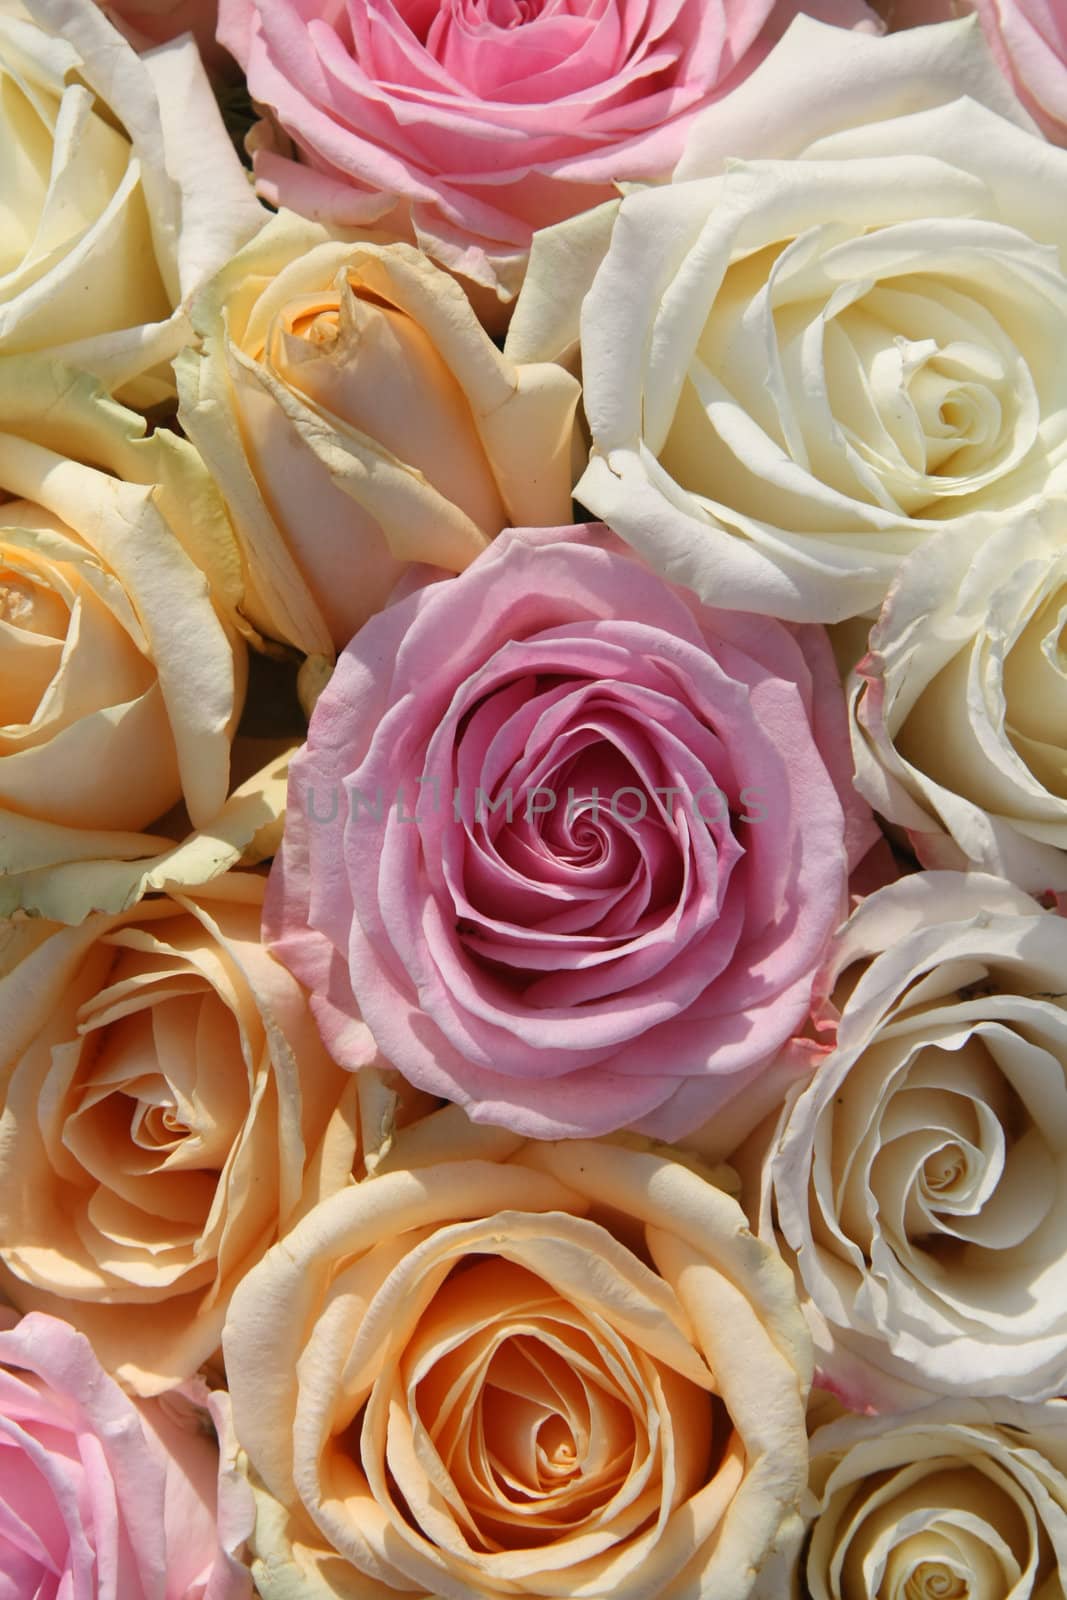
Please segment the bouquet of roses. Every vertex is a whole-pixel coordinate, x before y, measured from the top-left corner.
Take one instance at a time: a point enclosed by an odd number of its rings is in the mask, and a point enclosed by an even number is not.
[[[476,0],[0,0],[0,1600],[848,1600],[1067,1600],[1067,0]]]

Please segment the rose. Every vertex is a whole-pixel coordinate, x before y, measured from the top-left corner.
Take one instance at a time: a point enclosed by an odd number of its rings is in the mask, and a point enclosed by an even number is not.
[[[824,1382],[854,1409],[889,1409],[921,1402],[925,1392],[1042,1399],[1062,1392],[1067,1340],[1062,1312],[1067,1158],[1067,996],[1063,995],[1067,924],[1006,882],[985,875],[938,872],[912,875],[866,899],[834,945],[824,984],[839,984],[836,1048],[786,1110],[765,1159],[763,1232],[773,1215],[802,1290]]]
[[[453,1106],[399,1137],[380,1175],[319,1204],[248,1277],[234,1298],[223,1339],[235,1431],[248,1456],[258,1507],[252,1571],[264,1597],[391,1596],[396,1590],[466,1600],[491,1596],[704,1595],[741,1600],[782,1525],[792,1523],[807,1461],[802,1416],[810,1352],[783,1263],[750,1234],[735,1200],[677,1161],[614,1143],[529,1144],[498,1130],[475,1129]]]
[[[1065,244],[1061,228],[1042,226],[1043,196],[1067,177],[1065,159],[966,101],[937,105],[962,88],[1013,114],[966,27],[875,42],[797,23],[768,63],[731,98],[729,128],[716,107],[698,122],[672,187],[626,199],[583,313],[582,353],[594,453],[577,495],[656,562],[718,600],[800,618],[846,616],[877,603],[900,556],[937,528],[970,537],[978,509],[1023,501],[1067,454],[1063,376],[1045,363],[1044,352],[1064,312],[1067,280],[1043,246]],[[718,178],[726,153],[793,157],[737,164]],[[639,335],[620,340],[623,323]]]
[[[218,1456],[203,1406],[215,1414],[216,1401],[200,1383],[189,1394],[136,1404],[102,1371],[87,1339],[64,1321],[36,1313],[21,1319],[0,1307],[0,1593],[11,1599],[59,1594],[74,1600],[242,1600],[253,1591],[237,1552],[245,1531],[227,1519],[216,1525]]]
[[[940,22],[972,11],[977,12],[994,55],[1025,104],[1050,139],[1061,144],[1067,142],[1067,18],[1056,0],[878,0],[878,7],[893,28]]]
[[[581,0],[563,8],[547,0],[528,5],[457,0],[429,9],[405,0],[379,0],[335,20],[307,16],[287,0],[221,0],[219,37],[246,71],[253,99],[272,110],[290,140],[273,138],[268,124],[257,130],[255,164],[261,194],[313,217],[346,225],[382,224],[410,233],[434,257],[509,300],[517,290],[533,231],[609,198],[618,179],[665,178],[681,153],[685,132],[699,108],[747,72],[756,56],[750,49],[773,10],[774,0],[638,0],[623,13],[603,0]],[[825,14],[848,25],[872,17],[862,0],[830,0]],[[782,20],[796,11],[795,0],[782,0],[777,12]]]
[[[498,1121],[537,1137],[599,1133],[636,1121],[659,1137],[675,1137],[752,1081],[807,1013],[813,971],[843,910],[849,854],[861,853],[873,831],[867,811],[853,801],[840,719],[843,699],[823,633],[702,609],[688,592],[654,578],[604,529],[508,530],[460,577],[419,588],[374,617],[349,645],[314,711],[306,747],[292,762],[285,838],[272,875],[265,925],[271,945],[312,990],[323,1038],[338,1061],[358,1068],[373,1036],[385,1055],[420,1088],[462,1102],[476,1120]]]
[[[189,1376],[216,1350],[229,1297],[240,1278],[303,1209],[349,1181],[357,1151],[356,1085],[325,1055],[301,988],[258,943],[264,880],[256,874],[231,873],[200,889],[157,897],[118,915],[90,917],[78,928],[35,927],[35,943],[0,981],[0,1246],[5,1292],[22,1309],[76,1310],[103,1364],[140,1393],[153,1394]]]
[[[1058,1401],[1029,1406],[1000,1399],[986,1403],[943,1401],[906,1417],[844,1418],[816,1430],[811,1441],[810,1541],[801,1568],[811,1600],[843,1600],[852,1595],[891,1595],[913,1600],[964,1600],[965,1596],[1010,1595],[1016,1600],[1055,1599],[1067,1592],[1067,1405]]]
[[[0,355],[46,351],[94,373],[131,403],[149,406],[174,394],[168,362],[190,335],[181,302],[259,228],[266,215],[252,196],[225,132],[194,45],[188,39],[140,59],[90,0],[24,0],[3,0],[0,15],[0,140],[18,175],[5,199],[5,225],[0,261]]]
[[[998,525],[976,551],[937,538],[903,563],[852,681],[853,735],[857,787],[885,817],[904,827],[924,866],[977,866],[1036,891],[1067,889],[1067,795],[1063,781],[1065,750],[1054,709],[1067,695],[1067,674],[1057,635],[1067,595],[1067,501],[1062,500]]]
[[[414,559],[456,570],[467,564],[507,522],[554,523],[570,516],[571,440],[578,385],[554,364],[513,366],[494,347],[457,284],[409,246],[338,242],[318,225],[279,215],[203,292],[192,307],[203,350],[184,352],[177,365],[183,426],[204,455],[227,498],[246,558],[246,610],[263,630],[308,652],[333,653],[384,601],[405,564]]]
[[[215,40],[218,16],[217,0],[116,0],[99,1],[108,18],[130,41],[139,52],[172,40],[185,31],[192,31],[201,58],[214,74],[223,77],[233,77],[233,61]]]
[[[293,747],[284,747],[279,755],[275,741],[258,741],[242,735],[235,740],[234,759],[243,773],[249,763],[266,753],[271,756],[264,766],[239,783],[203,830],[192,829],[178,839],[164,835],[116,836],[125,854],[108,857],[63,859],[36,866],[28,849],[19,863],[0,876],[0,973],[15,959],[24,936],[33,933],[32,920],[38,917],[75,926],[93,911],[109,913],[124,910],[153,890],[198,887],[236,866],[255,866],[272,857],[282,836],[288,766]],[[179,809],[160,824],[178,832],[186,819]],[[11,920],[20,910],[28,916]],[[264,752],[263,743],[274,748]]]
[[[226,798],[231,740],[244,693],[246,651],[231,619],[240,590],[236,548],[221,501],[196,453],[186,442],[163,430],[146,439],[143,419],[103,398],[93,379],[53,363],[14,357],[0,363],[0,872],[46,867],[57,862],[145,852],[139,831],[183,798],[194,825],[211,820]]]
[[[520,303],[507,347],[514,359],[554,358],[568,347],[581,305],[581,356],[593,454],[575,495],[659,568],[715,603],[803,621],[845,619],[880,603],[899,559],[934,532],[968,543],[984,510],[1023,505],[1067,460],[1067,376],[1048,351],[1057,348],[1067,310],[1067,212],[1047,200],[1067,188],[1067,157],[986,108],[1022,117],[982,45],[976,22],[875,40],[798,19],[771,57],[722,107],[711,107],[696,124],[672,184],[628,195],[617,211],[565,224],[532,255],[528,308]]]

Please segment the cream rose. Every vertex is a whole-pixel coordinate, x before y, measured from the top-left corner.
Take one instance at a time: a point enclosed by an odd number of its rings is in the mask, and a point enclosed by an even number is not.
[[[252,1573],[265,1600],[388,1599],[398,1591],[455,1600],[498,1596],[744,1599],[783,1526],[794,1522],[806,1468],[803,1410],[810,1350],[786,1269],[747,1229],[736,1202],[680,1162],[615,1142],[537,1143],[469,1124],[454,1106],[401,1135],[377,1176],[317,1206],[249,1276],[234,1297],[223,1339],[235,1426],[258,1502]]]
[[[140,58],[91,0],[0,0],[0,146],[5,151],[4,226],[0,242],[0,355],[43,351],[91,370],[132,404],[149,405],[174,395],[168,362],[190,335],[182,307],[190,292],[259,229],[267,214],[254,197],[225,131],[194,43],[189,38]]]
[[[555,365],[513,365],[499,354],[457,283],[410,245],[339,242],[315,224],[282,212],[196,299],[192,314],[202,342],[178,361],[181,421],[222,487],[243,546],[246,569],[246,612],[264,632],[314,654],[339,649],[382,604],[405,566],[413,560],[459,571],[507,524],[552,525],[570,519],[571,436],[579,386]]]
[[[907,1407],[936,1392],[1039,1400],[1062,1392],[1067,1364],[1067,1259],[1063,1246],[1067,1215],[1067,923],[1009,883],[981,874],[934,872],[910,876],[866,898],[840,934],[824,979],[840,1009],[835,1047],[800,1093],[795,1089],[765,1159],[762,1231],[769,1232],[772,1217],[803,1292],[823,1381],[855,1410]]]
[[[581,303],[581,360],[593,454],[575,495],[660,569],[713,603],[800,621],[843,619],[880,604],[898,561],[935,531],[969,544],[983,511],[1021,505],[1067,463],[1067,367],[1056,357],[1067,312],[1067,181],[1067,156],[1028,131],[973,21],[879,39],[800,19],[746,83],[699,118],[672,184],[627,195],[618,209],[564,224],[533,253],[529,301],[506,345],[513,359],[566,355]]]
[[[1067,890],[1067,739],[1061,731],[1067,711],[1067,654],[1059,641],[1067,610],[1067,497],[996,523],[990,535],[975,551],[936,538],[905,561],[895,579],[865,654],[851,680],[852,730],[857,787],[885,817],[903,827],[924,866],[980,867],[1038,892]]]
[[[1031,1406],[1000,1399],[988,1402],[940,1402],[907,1417],[843,1418],[818,1429],[811,1439],[810,1539],[796,1575],[794,1591],[814,1600],[1002,1600],[1060,1600],[1067,1591],[1067,1405],[1060,1400]]]
[[[3,1289],[17,1307],[75,1316],[105,1366],[141,1394],[156,1393],[188,1376],[216,1350],[229,1299],[237,1282],[304,1208],[349,1182],[358,1148],[357,1094],[374,1092],[375,1073],[362,1085],[331,1062],[320,1041],[303,990],[258,942],[264,878],[238,871],[195,890],[152,898],[119,915],[91,917],[74,929],[36,921],[15,964],[0,981],[0,1251]]]
[[[0,363],[0,875],[47,868],[59,862],[146,853],[140,831],[182,799],[194,824],[210,821],[227,797],[231,740],[244,693],[247,652],[231,618],[240,594],[239,557],[222,503],[193,447],[164,429],[147,438],[143,419],[102,398],[94,379],[53,363],[16,357]]]

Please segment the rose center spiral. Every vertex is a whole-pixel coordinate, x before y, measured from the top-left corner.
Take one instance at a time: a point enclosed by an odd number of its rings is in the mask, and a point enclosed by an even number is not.
[[[915,1568],[904,1587],[904,1600],[966,1600],[970,1589],[965,1579],[941,1561],[923,1560]]]
[[[539,0],[483,0],[485,20],[494,26],[507,29],[519,27],[537,17],[541,8]],[[476,12],[483,9],[482,5],[468,5],[464,9]]]
[[[69,628],[70,612],[60,596],[28,576],[0,566],[0,726],[11,727],[31,722],[38,709],[42,698],[60,665],[62,644]]]
[[[578,1452],[574,1434],[564,1417],[556,1414],[547,1418],[538,1430],[537,1439],[537,1458],[540,1475],[548,1479],[558,1479],[572,1476],[578,1468]]]
[[[68,618],[67,607],[59,596],[9,568],[2,568],[0,572],[0,621],[14,627],[49,638],[64,639],[67,630]]]
[[[950,1141],[926,1158],[923,1168],[923,1180],[927,1190],[942,1193],[958,1185],[967,1174],[968,1166],[966,1154],[958,1143]]]

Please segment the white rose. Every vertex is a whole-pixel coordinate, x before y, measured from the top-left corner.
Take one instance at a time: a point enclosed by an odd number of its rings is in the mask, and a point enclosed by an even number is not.
[[[1067,654],[1059,642],[1067,605],[1067,500],[1059,499],[997,526],[975,552],[950,540],[933,540],[903,563],[851,683],[852,731],[858,788],[884,816],[905,828],[924,866],[981,867],[1037,892],[1067,890],[1067,735]]]
[[[4,149],[3,232],[0,238],[0,355],[45,352],[91,370],[132,404],[151,405],[174,393],[167,363],[192,334],[180,305],[265,221],[223,126],[195,46],[188,37],[140,58],[90,0],[0,0],[0,148]]]
[[[796,1582],[803,1578],[809,1600],[1061,1600],[1067,1591],[1067,1404],[1026,1405],[1001,1401],[941,1402],[906,1417],[844,1418],[818,1429],[811,1438],[810,1536]]]
[[[1067,1364],[1067,995],[1067,923],[1010,884],[983,874],[916,873],[866,898],[842,931],[824,977],[841,1009],[835,1049],[784,1113],[765,1160],[762,1232],[775,1215],[784,1250],[801,1285],[823,1380],[854,1409],[892,1409],[920,1403],[932,1392],[1042,1399],[1062,1392]]]
[[[982,511],[1014,507],[1040,491],[1067,460],[1067,368],[1057,356],[1067,315],[1067,155],[1039,139],[1007,90],[974,21],[876,39],[800,19],[750,80],[699,119],[672,184],[628,194],[619,207],[562,225],[539,241],[506,350],[514,359],[567,358],[580,304],[581,358],[593,453],[575,495],[671,579],[689,584],[706,600],[799,621],[843,619],[878,605],[901,558],[936,530],[970,542]]]

